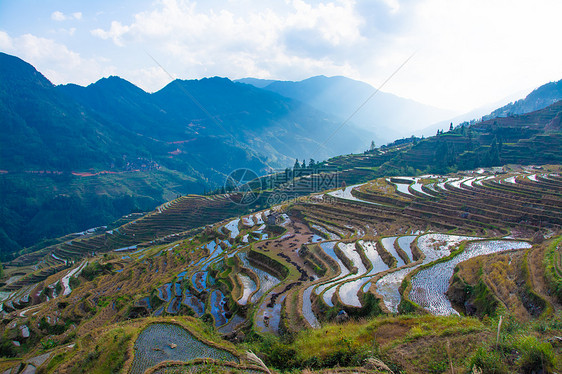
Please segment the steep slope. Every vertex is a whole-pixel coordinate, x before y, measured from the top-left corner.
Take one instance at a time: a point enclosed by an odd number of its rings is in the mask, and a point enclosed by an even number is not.
[[[107,127],[87,111],[57,92],[56,88],[43,76],[30,65],[12,56],[0,54],[0,116],[3,120],[2,133],[0,140],[0,169],[18,171],[41,168],[69,171],[78,168],[102,167],[116,161],[122,154],[138,152],[146,143],[130,134],[119,127]]]
[[[174,372],[230,372],[253,357],[242,352],[250,346],[273,372],[304,372],[348,372],[375,373],[383,361],[395,372],[471,372],[476,365],[491,373],[490,368],[503,368],[498,372],[529,373],[528,367],[560,369],[555,359],[562,351],[557,341],[561,324],[560,303],[549,295],[554,287],[541,280],[545,276],[558,284],[561,234],[560,165],[541,168],[507,168],[500,174],[493,169],[421,178],[380,178],[360,185],[333,190],[229,219],[238,209],[225,195],[181,197],[132,222],[21,257],[5,266],[2,290],[11,295],[3,301],[0,347],[0,368],[21,372],[26,365],[28,371],[153,373]],[[497,329],[500,314],[504,324],[498,342]],[[475,313],[483,320],[462,316]],[[233,344],[218,339],[219,334]]]
[[[364,132],[356,131],[349,131],[339,134],[337,140],[324,144],[328,134],[335,130],[339,124],[336,119],[307,105],[252,86],[233,82],[225,78],[214,77],[200,80],[174,81],[153,95],[159,106],[165,110],[171,119],[171,123],[176,123],[186,132],[234,138],[272,159],[277,158],[281,160],[299,158],[317,158],[364,149],[367,145],[364,139]]]
[[[250,168],[260,175],[271,168],[283,168],[294,163],[295,158],[325,158],[366,148],[370,138],[364,132],[346,129],[328,142],[327,138],[339,124],[338,120],[303,103],[271,92],[221,78],[186,81],[176,80],[152,95],[118,77],[105,78],[86,87],[72,85],[55,86],[29,64],[14,56],[0,53],[0,117],[3,123],[0,132],[0,245],[2,257],[22,246],[29,246],[41,239],[102,225],[132,211],[149,209],[179,194],[199,193],[222,186],[226,175],[237,168]],[[76,216],[65,215],[65,207],[74,209]]]
[[[125,81],[115,78],[103,80],[90,90],[78,86],[56,87],[30,65],[16,57],[0,53],[0,116],[2,123],[0,136],[0,257],[5,258],[17,249],[34,244],[38,241],[105,224],[133,211],[148,210],[177,195],[192,192],[201,193],[213,183],[222,183],[225,174],[238,167],[249,167],[257,171],[264,170],[266,166],[250,149],[230,139],[201,137],[191,141],[189,153],[174,158],[178,146],[172,142],[163,142],[153,137],[166,122],[160,117],[154,116],[162,111],[149,103],[150,95]]]
[[[527,113],[542,109],[562,99],[562,80],[545,84],[534,90],[524,98],[508,104],[495,110],[490,114],[483,117],[486,120],[498,117],[504,117],[512,115]]]
[[[207,78],[199,80],[176,80],[154,94],[149,94],[121,78],[109,77],[87,87],[68,85],[56,88],[111,123],[117,123],[138,134],[170,144],[176,144],[174,159],[181,159],[183,153],[198,154],[190,147],[192,141],[199,142],[205,137],[210,144],[218,139],[255,153],[262,154],[261,158],[273,167],[284,167],[296,158],[322,158],[365,148],[368,144],[362,131],[347,131],[339,135],[336,141],[324,144],[328,134],[335,130],[339,123],[334,118],[307,105],[249,85],[235,83],[225,78]],[[207,160],[213,155],[205,155]]]
[[[431,107],[384,92],[378,92],[371,100],[353,116],[352,121],[359,128],[368,130],[375,134],[375,142],[380,143],[385,143],[404,136],[409,136],[417,129],[421,128],[450,116],[450,112]],[[377,90],[368,84],[340,76],[333,77],[317,76],[299,82],[283,81],[276,81],[263,88],[306,103],[318,109],[336,116],[344,120],[351,115]],[[263,81],[247,80],[245,82],[262,85]]]
[[[556,163],[562,162],[562,100],[543,109],[530,113],[493,119],[456,128],[452,131],[442,132],[435,136],[420,139],[415,137],[398,140],[372,152],[327,160],[324,164],[345,169],[354,169],[356,174],[368,167],[371,177],[389,175],[423,173],[443,173],[480,167],[499,166],[510,163],[522,165]],[[353,181],[357,184],[362,178]]]

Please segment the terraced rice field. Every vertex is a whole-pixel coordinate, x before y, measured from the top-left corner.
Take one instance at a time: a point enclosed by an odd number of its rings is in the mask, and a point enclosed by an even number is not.
[[[448,256],[453,248],[465,240],[475,239],[476,238],[452,235],[438,234],[426,234],[419,237],[417,242],[418,248],[422,251],[425,256],[422,264],[427,264],[440,258]],[[401,300],[401,296],[399,292],[399,288],[406,276],[412,271],[420,265],[412,267],[401,268],[382,277],[377,281],[375,285],[377,293],[382,297],[385,306],[391,313],[398,313],[398,306]]]
[[[135,354],[131,367],[130,373],[135,374],[142,374],[149,368],[163,361],[187,361],[199,358],[209,358],[227,361],[238,362],[238,358],[228,351],[217,348],[204,343],[197,339],[190,333],[182,327],[172,324],[156,323],[148,326],[140,333],[134,344],[134,350]]]
[[[282,295],[272,307],[264,302],[259,307],[255,321],[257,326],[257,330],[263,333],[267,332],[275,334],[279,334],[279,325],[281,318],[281,309],[284,301],[287,295]]]
[[[397,242],[399,246],[406,254],[411,262],[415,261],[413,260],[414,257],[412,252],[411,247],[412,242],[416,239],[416,236],[412,235],[408,235],[410,236],[402,236],[397,238]]]
[[[352,306],[361,307],[361,304],[358,298],[357,293],[361,287],[363,281],[359,279],[355,281],[346,282],[339,286],[338,293],[340,299],[344,304]],[[340,243],[340,247],[346,256],[350,259],[357,271],[354,275],[354,277],[361,277],[367,274],[367,269],[363,263],[360,256],[355,249],[355,243],[344,244]]]
[[[225,307],[227,300],[225,296],[222,292],[218,290],[214,290],[211,294],[210,300],[211,312],[214,318],[215,322],[215,327],[221,326],[227,323],[228,321],[226,314]]]
[[[392,182],[392,180],[391,179],[387,179],[387,181],[395,186],[397,191],[406,195],[414,196],[410,193],[409,188],[410,184],[414,182],[413,180],[410,180],[410,183],[404,183]]]
[[[339,189],[328,193],[328,195],[338,198],[346,200],[360,202],[369,204],[380,205],[380,204],[370,201],[358,198],[352,194],[352,191],[364,185],[365,183],[361,184],[358,184],[350,186],[348,186],[345,188]]]
[[[224,226],[229,232],[230,230],[230,237],[231,239],[235,239],[238,236],[239,232],[238,225],[240,221],[240,219],[236,219],[231,221]]]
[[[254,272],[258,278],[260,283],[260,287],[252,296],[249,301],[253,303],[258,301],[268,291],[281,282],[278,278],[271,274],[266,271],[251,265],[246,253],[242,252],[238,254],[238,256],[242,262],[244,267]]]
[[[320,244],[320,246],[324,252],[334,260],[337,264],[339,268],[339,276],[334,280],[325,283],[321,285],[316,288],[315,293],[318,295],[323,292],[326,288],[331,286],[337,283],[337,280],[344,278],[350,274],[350,271],[342,261],[335,253],[334,248],[337,242],[325,242]]]
[[[514,249],[531,248],[530,244],[526,242],[516,241],[497,241],[480,241],[469,243],[463,252],[452,259],[448,261],[436,264],[426,269],[420,270],[412,279],[412,287],[409,298],[416,303],[435,315],[449,315],[458,313],[451,305],[445,294],[449,286],[449,279],[452,277],[455,266],[461,262],[480,255],[485,255]]]
[[[182,300],[182,304],[183,304],[191,308],[199,318],[200,317],[205,313],[205,306],[203,302],[196,296],[192,295],[189,291],[190,290],[185,290],[183,296]]]
[[[311,327],[316,328],[320,327],[320,324],[317,318],[312,309],[312,305],[311,298],[312,292],[315,286],[313,285],[307,288],[303,293],[303,305],[302,312],[304,317]]]
[[[239,277],[240,282],[243,287],[243,292],[241,297],[238,301],[238,304],[242,305],[246,305],[248,302],[251,294],[256,291],[257,287],[256,283],[252,280],[249,276],[242,273],[237,274],[238,279]]]
[[[489,174],[485,173],[461,173],[451,176],[402,177],[396,179],[411,183],[395,183],[382,179],[337,190],[307,200],[269,208],[280,216],[274,226],[266,224],[266,212],[259,212],[237,218],[232,215],[191,233],[183,232],[185,219],[177,211],[183,200],[171,204],[133,224],[114,230],[102,239],[73,240],[41,257],[42,263],[22,277],[12,270],[12,283],[5,286],[6,300],[2,303],[5,315],[22,322],[31,316],[49,317],[48,321],[63,321],[69,318],[84,318],[90,329],[110,321],[160,315],[172,317],[193,311],[200,318],[207,312],[214,317],[214,329],[225,334],[235,332],[240,325],[253,326],[258,333],[279,333],[280,324],[295,331],[310,326],[315,328],[342,309],[352,313],[360,313],[362,293],[373,293],[388,312],[397,314],[401,296],[398,291],[407,275],[432,262],[447,256],[465,240],[504,237],[532,239],[537,234],[557,233],[562,223],[562,199],[560,178],[543,173]],[[412,279],[411,300],[435,314],[456,314],[444,294],[455,265],[474,256],[510,249],[506,243],[528,249],[526,242],[487,240],[467,245],[465,252],[451,260],[420,270]],[[138,358],[133,372],[141,372],[163,358],[174,359],[178,348],[167,348],[159,343],[146,351],[146,357]],[[87,264],[95,262],[109,266],[96,277],[94,289],[85,288],[79,271]],[[133,299],[135,308],[131,316],[107,295]],[[74,275],[83,283],[70,290],[69,282]],[[95,254],[96,245],[106,249],[106,257]],[[176,227],[172,229],[155,228],[156,223]],[[480,249],[476,243],[492,243]],[[128,248],[118,254],[113,250],[119,248]],[[78,253],[88,258],[76,260]],[[58,304],[70,306],[59,310]],[[237,309],[229,310],[237,302]]]
[[[399,256],[395,247],[394,246],[395,241],[398,240],[396,236],[392,237],[386,237],[381,239],[381,243],[386,251],[390,253],[397,261],[396,267],[400,267],[404,265],[405,265],[405,263],[403,259]]]
[[[431,195],[422,190],[423,184],[419,182],[420,178],[414,178],[414,182],[411,186],[410,184],[411,189],[417,192],[423,196],[432,197],[432,195]]]

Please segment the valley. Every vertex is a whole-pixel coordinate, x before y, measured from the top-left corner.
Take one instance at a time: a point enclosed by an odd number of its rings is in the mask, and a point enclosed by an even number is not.
[[[182,372],[186,361],[195,372],[211,365],[220,371],[236,370],[252,372],[365,365],[365,359],[378,360],[407,373],[420,364],[426,372],[439,363],[462,370],[485,366],[480,360],[494,340],[499,316],[515,323],[526,323],[502,332],[505,345],[522,343],[507,339],[513,331],[541,341],[555,337],[557,327],[529,330],[522,326],[560,326],[560,296],[552,293],[561,281],[559,268],[562,215],[562,179],[558,165],[485,168],[445,175],[400,176],[377,179],[310,195],[307,199],[290,200],[246,214],[225,195],[180,197],[122,226],[64,242],[19,257],[4,266],[3,337],[2,352],[19,358],[0,361],[1,368],[24,367],[42,372],[105,372],[102,367],[128,372]],[[496,262],[508,256],[516,260],[509,267],[515,278],[496,276]],[[247,349],[259,355],[269,370],[248,358]],[[506,371],[516,368],[520,361],[502,361]],[[465,270],[469,267],[492,268],[484,274]],[[448,359],[443,337],[455,350]],[[183,339],[196,339],[183,354]],[[553,342],[550,353],[559,356],[561,347]]]
[[[376,105],[342,129],[341,118],[371,86],[342,77],[315,77],[299,82],[246,79],[238,82],[219,77],[174,81],[151,94],[121,78],[111,75],[85,87],[71,84],[55,86],[29,64],[13,56],[0,53],[0,106],[4,135],[0,140],[0,250],[3,265],[0,281],[0,373],[204,373],[208,372],[291,373],[506,373],[559,372],[562,368],[562,253],[562,101],[557,101],[558,83],[542,86],[523,100],[500,109],[491,116],[437,130],[435,136],[405,137],[377,147],[366,129],[375,120]],[[399,126],[440,111],[387,94],[381,100],[394,133],[380,124],[375,128],[389,136],[400,134]],[[345,101],[340,99],[344,91],[355,91]]]

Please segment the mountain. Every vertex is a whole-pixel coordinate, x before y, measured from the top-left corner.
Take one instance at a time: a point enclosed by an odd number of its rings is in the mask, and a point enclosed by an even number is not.
[[[235,165],[266,166],[254,149],[273,143],[268,134],[280,142],[279,156],[291,149],[281,141],[325,131],[328,121],[310,122],[322,112],[308,112],[306,104],[221,78],[174,82],[155,94],[149,94],[114,76],[89,86],[53,86],[27,64],[7,58],[16,73],[12,82],[8,70],[2,87],[2,116],[11,132],[0,143],[13,146],[12,132],[23,142],[29,132],[36,157],[16,153],[11,160],[19,167],[65,166],[57,152],[72,134],[80,147],[96,147],[100,154],[91,160],[77,155],[65,165],[93,166],[85,172],[14,169],[0,171],[0,244],[3,253],[31,238],[49,235],[126,211],[143,210],[106,226],[75,233],[21,251],[15,259],[3,258],[0,274],[0,366],[5,373],[162,373],[166,372],[361,373],[502,373],[561,372],[562,276],[560,269],[562,226],[562,100],[537,111],[469,124],[423,139],[410,137],[358,154],[340,155],[305,168],[298,166],[279,174],[260,177],[268,188],[252,190],[259,198],[245,206],[232,200],[251,191],[175,196]],[[147,206],[164,199],[168,201],[149,212]],[[241,142],[260,136],[249,148]],[[121,153],[122,164],[109,165]],[[77,145],[68,144],[70,155]]]
[[[562,100],[540,110],[525,114],[498,118],[457,127],[449,131],[442,131],[437,135],[421,139],[415,137],[397,140],[390,144],[370,152],[327,160],[325,163],[333,167],[353,169],[352,175],[359,176],[350,182],[361,183],[368,177],[372,178],[382,176],[406,174],[411,175],[416,174],[443,173],[474,169],[480,167],[493,167],[507,164],[534,165],[562,163]],[[369,170],[368,176],[365,176],[365,170]]]
[[[121,128],[107,127],[98,121],[92,113],[85,111],[56,90],[55,86],[31,66],[14,57],[4,54],[0,56],[0,115],[3,120],[2,135],[0,142],[0,169],[11,171],[42,168],[54,168],[58,170],[69,170],[79,167],[88,168],[105,164],[107,159],[114,159],[118,154],[113,151],[121,145],[124,153],[132,153],[138,146],[132,141],[123,142],[125,134]]]
[[[482,118],[486,120],[498,117],[506,117],[511,115],[527,113],[542,109],[562,99],[562,80],[545,84],[534,90],[524,98],[508,104],[495,110],[488,115]]]
[[[411,136],[415,130],[425,127],[436,122],[450,117],[452,113],[448,111],[428,106],[384,92],[378,92],[371,97],[376,90],[375,88],[366,83],[339,76],[331,77],[318,76],[297,82],[287,81],[275,81],[267,85],[267,80],[246,79],[240,81],[256,85],[288,97],[302,101],[322,111],[338,117],[342,121],[347,120],[352,114],[351,123],[374,134],[374,140],[379,144],[388,142],[400,137]]]
[[[159,91],[151,94],[118,77],[104,78],[86,87],[71,84],[55,86],[32,66],[19,58],[1,53],[0,58],[0,117],[3,123],[0,133],[0,255],[48,238],[101,225],[133,211],[147,210],[179,194],[199,193],[222,186],[227,174],[239,168],[250,168],[260,175],[273,168],[283,168],[293,164],[295,159],[322,159],[339,154],[366,149],[370,140],[365,131],[348,127],[336,137],[328,138],[340,124],[339,120],[304,103],[267,90],[217,77],[198,80],[175,80]],[[71,206],[77,216],[71,218],[65,211]]]
[[[461,115],[431,125],[421,130],[414,132],[415,136],[431,136],[435,134],[437,130],[445,130],[449,128],[450,123],[456,126],[462,123],[473,123],[480,120],[488,120],[499,117],[505,117],[517,114],[522,114],[531,112],[542,109],[562,99],[562,79],[561,81],[548,83],[534,90],[522,99],[516,100],[524,95],[529,91],[522,91],[511,95],[495,103],[489,104],[483,107],[475,109]]]
[[[425,160],[434,164],[432,151],[445,148],[448,161],[456,145],[471,144],[476,152],[495,149],[503,156],[514,156],[512,145],[525,141],[533,156],[559,141],[550,151],[560,154],[560,104],[533,113],[468,126],[410,144],[398,143],[361,155],[347,155],[332,159],[342,167],[333,179],[338,188],[310,195],[310,175],[306,195],[249,212],[229,199],[230,194],[180,196],[155,210],[123,224],[60,238],[59,243],[5,262],[1,285],[0,364],[7,373],[165,373],[205,372],[302,373],[503,373],[562,372],[562,345],[558,343],[562,324],[562,275],[560,265],[562,234],[562,165],[525,166],[515,165],[420,177],[387,168],[387,176],[375,179],[367,175],[358,186],[348,178],[384,170],[373,162],[385,160],[402,166]],[[355,159],[362,167],[344,164]],[[280,195],[286,189],[262,193]],[[502,148],[495,139],[506,139]]]
[[[527,94],[530,90],[522,90],[495,102],[473,109],[468,112],[462,114],[433,124],[423,129],[414,132],[414,135],[419,137],[424,136],[426,137],[435,135],[438,130],[447,130],[452,122],[455,127],[462,123],[473,123],[480,119],[499,107],[518,99]]]
[[[264,88],[270,84],[276,82],[276,80],[261,79],[248,77],[248,78],[237,79],[236,82],[253,85],[254,86],[258,88]]]
[[[193,154],[192,145],[204,139],[223,139],[260,156],[265,163],[274,167],[283,167],[293,163],[295,158],[322,158],[367,148],[367,142],[362,131],[355,128],[340,134],[337,139],[325,144],[328,134],[335,130],[339,124],[336,119],[305,104],[249,85],[233,82],[225,78],[207,78],[199,80],[177,80],[151,95],[119,77],[109,77],[86,87],[71,85],[56,87],[59,91],[91,110],[108,122],[121,125],[138,134],[163,142],[177,144],[175,159],[180,158],[182,154]]]

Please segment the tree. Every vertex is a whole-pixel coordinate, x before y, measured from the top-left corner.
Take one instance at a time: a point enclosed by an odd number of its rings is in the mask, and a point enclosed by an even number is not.
[[[375,144],[374,140],[372,140],[371,143],[370,147],[370,151],[374,151],[376,147]]]
[[[293,167],[294,170],[299,169],[300,169],[300,165],[298,160],[297,158]]]
[[[453,131],[453,123],[451,122],[450,124],[449,131]]]
[[[316,165],[316,164],[315,160],[311,158],[309,161],[309,168],[314,169]]]
[[[439,173],[446,173],[446,167],[449,161],[449,150],[448,143],[440,140],[436,143],[433,159],[434,162],[433,169],[434,170]]]
[[[490,147],[489,156],[490,166],[498,166],[501,164],[500,159],[498,142],[496,137],[494,137]]]
[[[305,159],[303,159],[302,164],[301,168],[302,167],[304,170],[306,168],[306,164]]]

